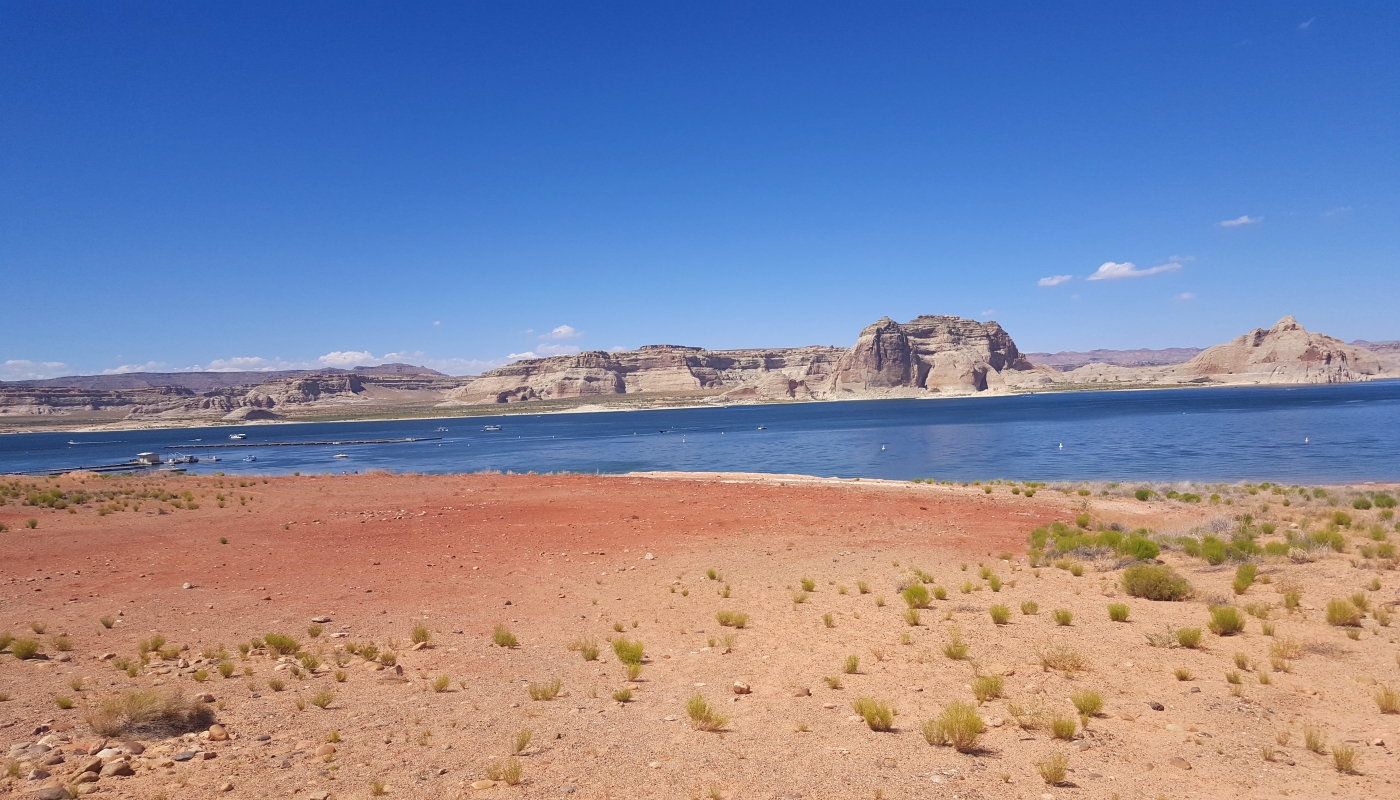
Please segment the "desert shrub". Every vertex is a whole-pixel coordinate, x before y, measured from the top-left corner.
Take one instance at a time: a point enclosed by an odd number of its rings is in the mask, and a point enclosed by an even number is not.
[[[1038,604],[1034,601],[1028,601],[1030,600],[1022,602],[1021,607],[1022,615],[1034,615],[1038,613]]]
[[[1228,636],[1237,634],[1244,629],[1244,620],[1237,609],[1232,606],[1215,606],[1210,609],[1210,620],[1207,627],[1218,636]]]
[[[1062,785],[1066,780],[1068,769],[1068,756],[1062,753],[1056,752],[1048,759],[1037,764],[1038,772],[1047,785],[1054,786]]]
[[[1327,621],[1330,625],[1342,627],[1352,627],[1359,626],[1362,616],[1361,610],[1347,600],[1333,599],[1327,603],[1326,614]]]
[[[732,627],[739,629],[746,627],[748,620],[748,615],[744,613],[732,611],[719,611],[716,615],[716,619],[721,626]]]
[[[941,601],[947,599],[947,589],[941,586],[935,586],[932,592],[934,598]]]
[[[396,665],[397,657],[395,652],[386,650],[379,655],[379,663],[385,666],[391,667]]]
[[[1222,563],[1227,559],[1228,555],[1226,547],[1224,543],[1218,539],[1212,536],[1206,536],[1202,541],[1200,549],[1200,556],[1209,563],[1213,565],[1218,565]]]
[[[284,682],[279,679],[272,679],[268,681],[268,685],[271,690],[275,692],[280,692],[284,690],[285,686]]]
[[[1182,668],[1176,668],[1174,671],[1174,675],[1178,681],[1191,681],[1193,674],[1189,668]]]
[[[115,619],[109,616],[104,616],[98,621],[107,629],[111,629],[115,623]]]
[[[939,717],[924,721],[920,727],[922,735],[930,745],[951,746],[959,752],[969,752],[975,749],[978,736],[984,731],[985,725],[974,707],[969,703],[961,701],[953,701],[947,706]]]
[[[1233,590],[1236,595],[1243,594],[1253,583],[1256,577],[1257,571],[1257,566],[1252,563],[1245,563],[1240,565],[1237,569],[1235,578],[1233,582]]]
[[[1386,494],[1380,493],[1373,496],[1372,500],[1377,508],[1386,509],[1391,509],[1396,507],[1397,503],[1396,499]]]
[[[497,624],[493,631],[493,641],[496,646],[507,648],[514,648],[518,646],[518,638],[513,634],[502,624]]]
[[[1126,604],[1118,603],[1112,603],[1107,606],[1108,613],[1112,622],[1126,622],[1129,616],[1130,610]]]
[[[1358,497],[1353,501],[1352,506],[1354,509],[1361,510],[1370,510],[1372,507],[1372,503],[1367,497]]]
[[[719,713],[717,709],[707,702],[703,696],[697,693],[688,700],[686,706],[687,713],[696,729],[706,731],[713,731],[721,729],[728,721],[728,717]]]
[[[992,575],[987,579],[988,583],[988,587],[994,592],[999,592],[1003,586],[1001,579],[996,575]]]
[[[337,670],[333,676],[335,681],[342,683],[346,681],[348,677],[348,673],[343,670]]]
[[[536,684],[532,683],[527,686],[527,692],[532,700],[543,701],[552,700],[557,697],[562,687],[562,680],[556,677],[545,683]]]
[[[612,696],[615,701],[623,703],[630,702],[632,698],[632,690],[629,688],[623,688],[613,692]]]
[[[1143,537],[1130,537],[1118,548],[1121,554],[1143,561],[1149,561],[1157,558],[1160,553],[1160,547],[1154,542]]]
[[[1051,720],[1050,726],[1052,737],[1056,739],[1069,740],[1073,738],[1078,728],[1078,722],[1073,716],[1057,716]]]
[[[38,655],[40,650],[40,642],[36,639],[27,639],[21,639],[13,640],[10,646],[11,654],[16,658],[20,660],[26,660],[31,659]]]
[[[1287,542],[1269,542],[1264,545],[1264,553],[1269,556],[1287,556],[1291,548]]]
[[[918,608],[907,608],[902,615],[905,622],[910,626],[918,626],[920,623],[921,616]]]
[[[450,685],[450,677],[447,675],[441,675],[431,681],[431,688],[434,693],[442,693],[447,691]]]
[[[1052,616],[1057,625],[1062,626],[1068,626],[1072,624],[1073,614],[1067,609],[1056,609],[1052,611]]]
[[[615,654],[619,661],[625,664],[641,664],[644,657],[644,644],[639,640],[629,640],[624,637],[613,640],[612,646]]]
[[[1341,745],[1336,747],[1332,748],[1331,753],[1336,771],[1345,774],[1352,774],[1356,772],[1356,765],[1358,754],[1355,748],[1350,745]]]
[[[599,653],[599,646],[597,640],[591,637],[583,637],[572,642],[568,645],[568,649],[579,652],[585,661],[592,661],[597,660]]]
[[[857,585],[858,593],[863,595],[869,593],[870,590],[867,582],[863,580],[858,580]]]
[[[63,696],[55,697],[55,703],[57,707],[63,710],[71,710],[74,706],[74,701],[69,697]]]
[[[135,689],[105,699],[87,718],[88,723],[96,733],[108,737],[134,735],[161,737],[207,729],[214,721],[212,709],[207,704],[187,699],[178,691],[162,693],[152,689]]]
[[[1005,625],[1009,623],[1010,615],[1010,611],[1008,607],[1004,605],[994,605],[989,608],[989,613],[995,625]]]
[[[1131,596],[1152,600],[1169,601],[1181,601],[1192,595],[1191,585],[1166,565],[1150,564],[1134,564],[1125,570],[1122,579],[1124,591]]]
[[[262,638],[267,649],[274,655],[287,655],[296,653],[299,649],[299,643],[291,637],[283,634],[273,633],[268,633]]]
[[[813,579],[804,576],[800,582],[803,591],[809,593],[815,591],[816,583]]]
[[[911,585],[904,590],[901,594],[909,608],[927,608],[929,604],[929,591],[921,584],[916,583]]]
[[[1004,685],[1003,677],[996,675],[988,675],[975,677],[972,682],[972,688],[974,695],[980,703],[990,699],[994,699],[1002,697]]]
[[[1304,723],[1302,727],[1304,736],[1305,747],[1310,751],[1321,754],[1325,752],[1326,748],[1325,746],[1326,738],[1320,726],[1314,723]]]
[[[318,708],[325,709],[333,702],[335,696],[335,692],[330,690],[321,690],[311,697],[310,703]]]
[[[860,697],[853,702],[853,709],[863,718],[870,730],[880,732],[887,732],[893,729],[893,718],[895,711],[892,707],[871,697]]]
[[[860,658],[856,655],[852,654],[847,656],[843,665],[843,671],[847,674],[857,674],[859,671],[859,664]]]
[[[1380,687],[1374,696],[1374,700],[1382,714],[1400,714],[1400,692],[1387,685]]]
[[[523,765],[519,758],[513,756],[492,763],[486,768],[485,775],[488,780],[502,782],[511,786],[519,785],[521,781],[523,772]],[[384,793],[381,783],[380,794]]]
[[[1087,717],[1096,716],[1102,712],[1104,702],[1100,693],[1088,689],[1076,690],[1071,695],[1071,701],[1082,716]]]
[[[1087,664],[1082,655],[1076,650],[1062,643],[1054,643],[1037,650],[1037,656],[1043,670],[1050,671],[1050,670],[1070,672],[1078,671],[1086,668]]]
[[[431,631],[425,625],[417,624],[412,628],[411,635],[411,641],[415,644],[427,644],[431,638]]]
[[[952,660],[962,660],[966,658],[968,650],[968,646],[962,638],[961,633],[959,628],[955,627],[950,630],[950,639],[944,646],[943,651],[946,657]]]
[[[321,624],[313,624],[308,626],[307,633],[310,638],[318,638],[324,630]]]
[[[1140,501],[1147,501],[1156,494],[1154,492],[1147,489],[1139,489],[1134,492],[1134,497]]]

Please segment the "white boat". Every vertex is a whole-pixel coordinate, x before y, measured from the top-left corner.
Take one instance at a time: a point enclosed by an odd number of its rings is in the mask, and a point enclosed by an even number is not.
[[[348,458],[348,454],[341,453],[339,454],[335,454],[332,458],[341,459]]]
[[[488,432],[496,432],[502,429],[500,425],[488,425],[483,427],[483,431]]]
[[[258,457],[250,455],[241,459],[245,462],[256,462]]]
[[[441,433],[445,433],[449,431],[450,430],[446,427],[439,427],[435,429],[435,432]]]
[[[247,435],[246,433],[240,433],[236,434],[232,434],[227,437],[231,440],[239,440],[246,439]]]

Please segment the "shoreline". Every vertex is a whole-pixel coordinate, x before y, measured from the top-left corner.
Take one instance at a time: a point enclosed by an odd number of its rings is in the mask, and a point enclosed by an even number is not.
[[[1400,377],[1341,384],[1303,383],[1287,384],[1233,383],[1147,385],[1095,388],[1079,384],[1061,389],[1049,388],[947,395],[859,398],[833,398],[817,400],[778,400],[750,402],[665,404],[665,399],[641,400],[634,404],[625,400],[581,403],[572,407],[532,408],[528,402],[515,405],[519,410],[504,411],[486,406],[463,405],[438,413],[399,415],[390,412],[345,418],[320,418],[238,421],[223,420],[133,421],[124,420],[104,423],[36,429],[7,427],[4,417],[0,415],[0,436],[54,433],[107,433],[124,431],[209,429],[283,425],[385,422],[416,420],[429,421],[504,418],[523,415],[589,414],[598,413],[713,409],[857,402],[922,401],[1020,397],[1044,394],[1064,395],[1133,392],[1149,392],[1194,389],[1238,389],[1242,388],[1292,390],[1302,388],[1392,382]],[[461,409],[486,409],[488,413],[462,414]]]

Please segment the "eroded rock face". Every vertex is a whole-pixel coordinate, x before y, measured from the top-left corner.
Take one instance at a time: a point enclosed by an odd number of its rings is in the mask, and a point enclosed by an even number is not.
[[[886,317],[864,329],[858,342],[839,363],[831,388],[834,395],[880,393],[886,390],[910,389],[944,393],[972,393],[1003,390],[1011,385],[1003,374],[1008,371],[1032,373],[1037,369],[1023,358],[1010,336],[995,322],[982,323],[957,317],[923,315],[907,323],[897,323]]]
[[[1227,343],[1208,348],[1192,360],[1168,370],[1168,374],[1187,378],[1208,376],[1221,380],[1272,384],[1323,383],[1338,383],[1368,380],[1383,374],[1382,364],[1376,354],[1366,349],[1350,345],[1330,336],[1305,330],[1293,316],[1285,316],[1270,329],[1257,328]]]

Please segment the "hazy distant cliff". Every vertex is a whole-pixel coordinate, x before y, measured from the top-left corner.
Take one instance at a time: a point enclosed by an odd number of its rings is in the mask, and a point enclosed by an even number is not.
[[[949,316],[921,316],[902,324],[885,317],[864,328],[850,348],[825,346],[715,351],[677,345],[653,345],[626,352],[599,351],[520,361],[478,376],[456,378],[409,365],[270,373],[194,373],[91,376],[0,384],[0,417],[10,428],[64,418],[67,424],[208,422],[214,420],[364,418],[387,416],[449,414],[456,409],[550,402],[643,405],[663,403],[719,403],[977,395],[1040,389],[1231,384],[1336,383],[1400,376],[1394,343],[1375,344],[1376,351],[1306,330],[1291,317],[1203,351],[1099,351],[1046,355],[1047,364],[1032,364],[1001,325]]]

